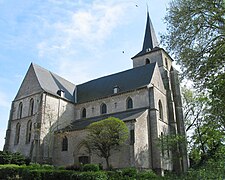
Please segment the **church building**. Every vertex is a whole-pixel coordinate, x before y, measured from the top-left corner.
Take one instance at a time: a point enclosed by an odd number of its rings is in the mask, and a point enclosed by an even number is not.
[[[126,124],[129,130],[129,137],[124,145],[110,157],[110,163],[114,168],[133,167],[140,169],[152,169],[157,172],[162,174],[164,170],[173,170],[179,172],[186,171],[188,162],[186,148],[184,144],[177,144],[172,150],[164,147],[168,144],[164,141],[159,141],[159,137],[170,135],[185,135],[181,97],[178,73],[172,65],[173,60],[167,52],[162,48],[160,48],[148,12],[147,14],[147,20],[142,50],[131,58],[133,62],[133,68],[86,82],[82,84],[76,85],[72,83],[52,72],[32,63],[27,72],[16,96],[12,103],[6,134],[4,150],[15,152],[19,152],[28,157],[34,162],[45,163],[49,163],[59,166],[64,166],[81,163],[94,163],[101,164],[105,167],[105,160],[99,157],[95,154],[83,143],[87,133],[85,129],[91,123],[102,120],[108,117],[114,117],[118,118]]]

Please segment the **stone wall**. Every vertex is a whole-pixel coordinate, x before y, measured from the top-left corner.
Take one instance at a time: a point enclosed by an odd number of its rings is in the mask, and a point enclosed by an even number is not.
[[[41,94],[36,94],[29,96],[25,97],[22,99],[15,100],[13,103],[12,110],[11,108],[12,113],[10,121],[10,128],[9,126],[10,131],[9,144],[8,150],[14,152],[20,152],[26,156],[30,156],[31,151],[31,147],[34,137],[34,124],[36,123],[39,112],[39,108],[41,101]],[[27,130],[27,125],[28,121],[32,121],[31,138],[30,143],[26,142]],[[16,131],[16,127],[19,122],[20,126],[19,143],[15,145]],[[34,101],[33,115],[29,115],[30,101],[32,98]],[[21,102],[23,105],[21,118],[18,117],[19,105]]]
[[[40,135],[39,139],[41,148],[41,155],[43,159],[47,161],[51,161],[53,152],[54,150],[53,146],[54,144],[54,132],[60,130],[60,129],[65,127],[71,123],[74,118],[74,104],[67,101],[59,97],[56,97],[46,93],[43,94],[42,115],[41,126],[40,131]]]
[[[139,90],[138,90],[126,93],[118,94],[116,94],[113,96],[102,99],[97,100],[86,103],[78,104],[75,107],[75,111],[76,111],[75,115],[75,119],[80,119],[81,117],[81,112],[83,108],[86,108],[86,112],[87,114],[86,118],[88,118],[98,116],[100,115],[100,108],[102,103],[105,103],[107,106],[107,114],[121,112],[126,110],[126,101],[128,97],[132,98],[133,102],[133,109],[138,108],[140,108],[148,106],[149,102],[148,101],[148,91],[145,89],[141,89]]]

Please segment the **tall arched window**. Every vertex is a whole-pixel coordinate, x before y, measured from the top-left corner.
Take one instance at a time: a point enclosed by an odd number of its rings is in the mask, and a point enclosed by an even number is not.
[[[62,151],[67,151],[68,149],[68,140],[66,136],[64,136],[64,138],[62,140]]]
[[[83,108],[81,112],[81,118],[86,118],[86,108]]]
[[[26,138],[26,143],[30,143],[31,137],[32,127],[32,123],[30,119],[27,124]]]
[[[20,102],[18,110],[18,119],[22,118],[23,104],[24,103]]]
[[[34,100],[33,97],[30,101],[29,108],[29,116],[32,116],[34,113]]]
[[[145,64],[150,64],[150,60],[148,58],[145,60]]]
[[[127,99],[127,109],[132,109],[133,107],[133,101],[129,96]]]
[[[163,109],[162,104],[160,99],[158,103],[159,112],[159,116],[160,120],[163,120]]]
[[[20,123],[17,123],[16,127],[15,138],[15,145],[19,143],[20,135],[20,125],[21,127]]]
[[[107,112],[107,107],[105,103],[104,102],[101,106],[101,114],[106,114]]]

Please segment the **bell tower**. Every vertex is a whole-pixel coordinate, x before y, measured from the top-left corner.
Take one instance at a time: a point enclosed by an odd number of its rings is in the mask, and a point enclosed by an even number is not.
[[[163,79],[164,77],[164,73],[165,69],[168,73],[170,71],[172,64],[173,59],[168,55],[164,49],[159,47],[159,45],[155,32],[154,28],[149,15],[149,13],[147,10],[147,19],[144,38],[142,49],[140,52],[130,59],[134,60],[133,61],[133,68],[134,68],[145,65],[150,63],[157,62],[158,65],[162,76]]]
[[[131,58],[133,61],[133,68],[144,66],[151,63],[157,62],[164,85],[166,92],[168,115],[169,128],[170,134],[185,136],[186,134],[184,125],[182,105],[181,98],[180,85],[179,83],[178,72],[172,65],[173,60],[167,52],[162,48],[160,48],[156,36],[151,20],[149,16],[149,12],[147,10],[147,21],[145,31],[144,39],[142,49],[138,54]],[[187,155],[186,146],[181,144],[177,144],[177,148],[172,153],[175,158],[178,154],[182,154],[181,159],[176,159],[173,163],[173,169],[178,172],[183,172],[187,171],[188,163],[188,159]]]

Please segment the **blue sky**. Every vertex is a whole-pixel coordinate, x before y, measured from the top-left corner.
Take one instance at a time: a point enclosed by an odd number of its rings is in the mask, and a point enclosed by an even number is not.
[[[141,50],[142,46],[146,20],[146,2],[148,5],[152,22],[159,40],[160,33],[165,33],[166,29],[163,18],[165,15],[169,0],[139,0],[135,1],[123,0],[37,0],[33,1],[27,0],[0,0],[0,138],[0,151],[3,147],[6,128],[11,104],[18,90],[31,61],[59,75],[76,84],[82,83],[89,80],[128,69],[132,68],[132,63],[131,58]]]

